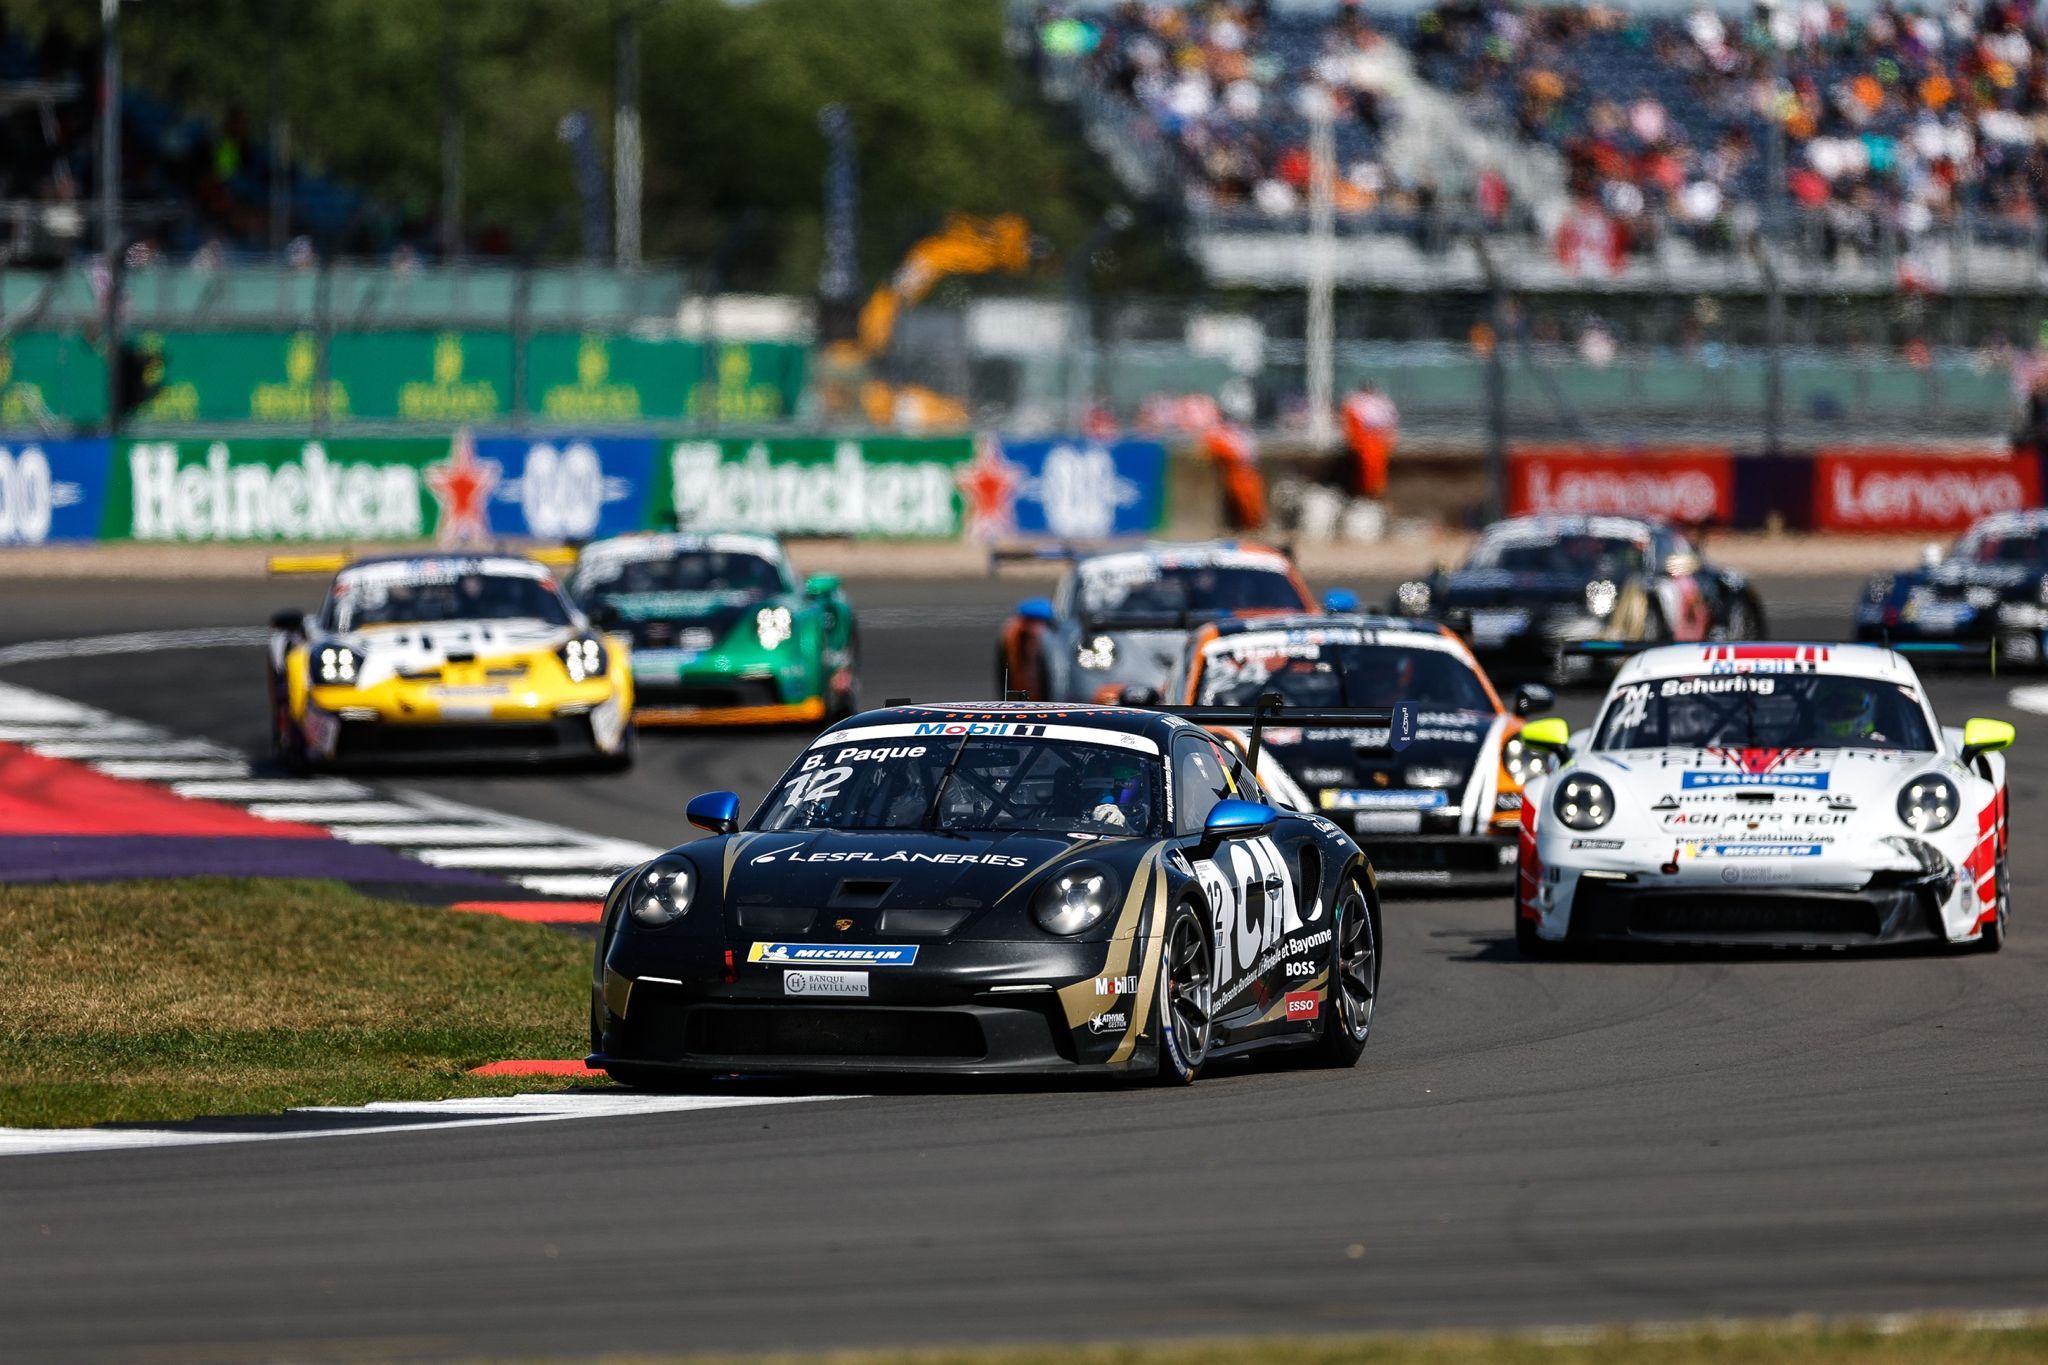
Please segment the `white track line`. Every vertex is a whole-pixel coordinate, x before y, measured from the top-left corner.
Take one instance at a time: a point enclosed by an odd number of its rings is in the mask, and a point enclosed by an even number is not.
[[[113,759],[94,762],[91,766],[107,775],[123,779],[157,781],[246,779],[251,775],[248,764],[238,759]]]
[[[616,878],[616,873],[600,874],[556,874],[525,876],[512,876],[510,880],[523,887],[543,895],[569,899],[600,900],[607,894]]]
[[[2013,708],[2038,714],[2048,714],[2048,685],[2034,684],[2013,689],[2008,695],[2008,702]]]
[[[281,822],[313,824],[331,827],[359,822],[370,823],[391,823],[420,819],[422,808],[406,802],[376,799],[364,799],[357,801],[313,801],[293,800],[251,803],[245,809],[256,818]]]
[[[168,1147],[235,1144],[446,1131],[478,1127],[648,1115],[815,1102],[858,1096],[661,1095],[599,1090],[466,1099],[426,1103],[382,1103],[353,1109],[325,1108],[286,1111],[290,1113],[388,1115],[392,1122],[352,1127],[227,1133],[175,1128],[149,1129],[0,1129],[0,1157]]]
[[[581,843],[572,831],[562,830],[545,837],[525,828],[496,825],[460,825],[415,823],[409,824],[334,825],[329,831],[336,837],[351,842],[403,846],[434,846],[450,848],[516,845],[530,847],[539,839],[556,843]]]
[[[424,848],[412,855],[431,866],[477,870],[528,871],[540,872],[608,868],[622,869],[646,860],[660,850],[637,844],[594,844],[556,849],[546,848]]]
[[[172,782],[172,790],[179,795],[217,801],[257,801],[273,799],[333,799],[369,795],[368,789],[356,783],[341,779],[250,778]]]
[[[180,740],[156,736],[140,736],[126,739],[31,738],[23,741],[36,752],[46,757],[80,760],[151,759],[212,759],[242,761],[244,756],[237,751],[204,741]]]
[[[129,633],[85,638],[29,642],[0,648],[0,666],[73,658],[156,652],[167,649],[263,645],[270,639],[268,627],[216,627],[210,628]]]

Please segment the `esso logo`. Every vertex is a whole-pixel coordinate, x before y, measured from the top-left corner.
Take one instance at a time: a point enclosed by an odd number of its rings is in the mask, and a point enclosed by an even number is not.
[[[53,501],[53,479],[48,459],[38,446],[30,445],[16,452],[0,446],[0,543],[40,544],[46,540],[52,523]]]
[[[588,442],[576,441],[559,450],[546,441],[529,447],[521,480],[521,501],[529,532],[539,538],[588,538],[596,530],[604,503],[604,475],[598,455]]]

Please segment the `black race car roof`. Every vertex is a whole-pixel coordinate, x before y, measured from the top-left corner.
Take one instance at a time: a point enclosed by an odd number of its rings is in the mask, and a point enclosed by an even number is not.
[[[1143,708],[1083,703],[1007,702],[991,701],[905,704],[870,710],[838,723],[832,730],[903,724],[965,724],[978,723],[1053,724],[1143,735],[1162,744],[1181,729],[1200,729],[1181,719]]]

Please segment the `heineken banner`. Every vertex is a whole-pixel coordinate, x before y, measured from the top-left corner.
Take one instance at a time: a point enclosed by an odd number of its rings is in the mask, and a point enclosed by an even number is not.
[[[671,512],[675,524],[687,528],[745,529],[795,535],[949,538],[960,534],[963,522],[963,491],[971,482],[969,466],[975,455],[973,440],[962,438],[817,438],[680,440],[669,445],[654,474],[654,508]]]
[[[661,441],[646,437],[473,435],[465,428],[437,436],[79,441],[0,441],[0,545],[93,538],[167,542],[485,542],[497,539],[578,540],[675,525],[809,535],[946,539],[963,534],[1047,534],[1079,539],[1149,532],[1163,519],[1164,451],[1154,443],[1002,442],[994,438],[782,438]]]
[[[71,441],[30,441],[20,442],[0,441],[0,546],[95,540],[99,537],[108,466],[106,442],[97,440]]]
[[[324,375],[320,336],[312,330],[291,331],[141,332],[134,337],[158,392],[132,419],[138,424],[257,424],[305,427],[369,422],[509,426],[518,415],[517,347],[510,331],[337,331],[327,341]],[[788,419],[798,411],[807,375],[807,348],[794,342],[721,343],[594,334],[541,333],[527,339],[525,418],[534,425],[598,426],[660,421],[754,424]],[[106,383],[103,359],[81,336],[30,332],[0,343],[0,431],[101,423],[105,417]]]

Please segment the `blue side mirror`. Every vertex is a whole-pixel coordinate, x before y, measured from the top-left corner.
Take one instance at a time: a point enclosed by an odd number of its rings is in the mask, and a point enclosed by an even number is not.
[[[719,791],[699,795],[690,801],[686,809],[686,817],[689,823],[715,834],[730,834],[738,828],[739,799],[736,793],[729,791]]]
[[[1357,594],[1351,590],[1338,588],[1329,590],[1323,598],[1323,604],[1327,612],[1336,613],[1356,613],[1360,608],[1360,600]]]
[[[1046,624],[1053,624],[1056,618],[1052,601],[1048,598],[1039,597],[1022,600],[1017,606],[1017,615],[1024,620]]]
[[[1268,804],[1237,799],[1225,799],[1217,803],[1211,810],[1205,823],[1204,835],[1210,841],[1256,837],[1269,832],[1279,816],[1276,810]]]

